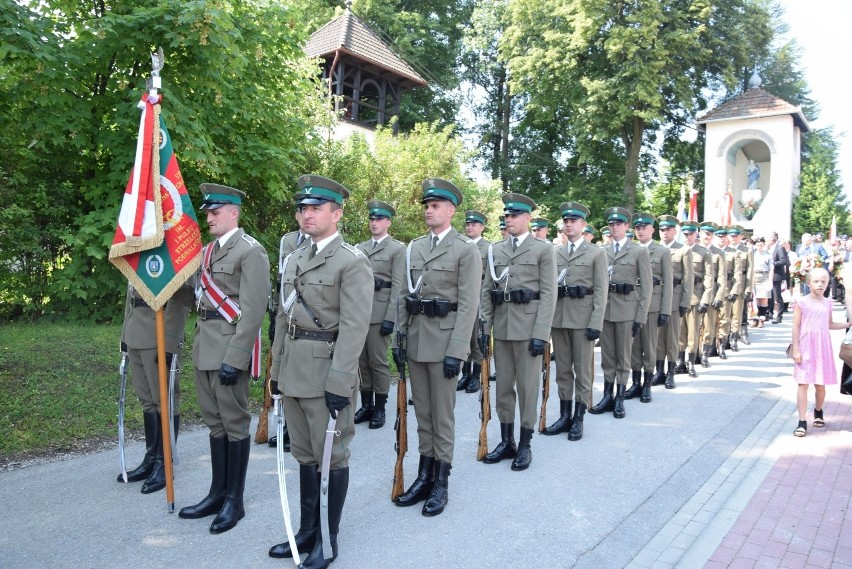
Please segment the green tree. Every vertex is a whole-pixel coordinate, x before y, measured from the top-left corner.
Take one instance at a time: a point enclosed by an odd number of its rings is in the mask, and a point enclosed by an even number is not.
[[[794,199],[793,208],[792,239],[798,240],[804,232],[828,234],[832,218],[836,216],[838,234],[851,234],[849,218],[849,203],[845,196],[839,172],[837,168],[838,145],[831,127],[809,133],[806,137],[803,149],[803,164],[800,182],[800,194]]]

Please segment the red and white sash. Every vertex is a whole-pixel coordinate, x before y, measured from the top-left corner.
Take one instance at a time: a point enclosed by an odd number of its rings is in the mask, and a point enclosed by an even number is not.
[[[201,275],[201,287],[210,302],[229,324],[235,324],[239,321],[241,314],[239,306],[236,302],[228,297],[214,281],[210,267],[215,241],[204,247],[203,261]],[[251,376],[255,378],[260,377],[261,369],[261,328],[259,328],[255,342],[252,349],[252,356],[250,372]]]

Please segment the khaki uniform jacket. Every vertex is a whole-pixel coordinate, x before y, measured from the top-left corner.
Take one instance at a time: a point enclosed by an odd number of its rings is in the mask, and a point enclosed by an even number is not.
[[[488,250],[491,243],[484,238],[479,238],[479,240],[476,244],[478,248],[482,265],[482,278],[484,279],[487,268],[487,260]]]
[[[713,262],[713,274],[715,283],[713,301],[724,301],[728,293],[727,272],[727,266],[724,251],[712,244],[709,249]]]
[[[223,292],[240,306],[241,318],[233,325],[221,319],[198,320],[193,345],[193,364],[199,370],[218,370],[223,362],[240,370],[249,370],[252,351],[268,305],[269,290],[269,259],[266,251],[256,240],[239,229],[211,259],[211,269],[213,280]],[[200,307],[214,312],[215,308],[202,290],[198,305]],[[215,241],[207,245],[213,246]]]
[[[715,274],[713,268],[713,258],[709,250],[696,243],[690,250],[693,263],[694,277],[694,284],[692,298],[692,305],[696,306],[700,304],[705,304],[709,306],[712,303],[715,292]]]
[[[415,239],[411,244],[410,264],[407,268],[413,287],[422,275],[421,287],[416,293],[419,298],[440,298],[458,304],[457,311],[451,311],[446,318],[429,318],[422,314],[416,315],[406,314],[401,323],[402,331],[406,336],[406,350],[408,357],[420,363],[441,362],[448,356],[466,361],[469,355],[474,324],[477,318],[482,268],[478,248],[466,237],[451,229],[431,252],[430,233]]]
[[[358,364],[368,330],[372,304],[373,278],[367,258],[354,247],[344,242],[338,235],[310,260],[308,247],[301,247],[288,257],[282,279],[282,297],[286,301],[295,289],[301,291],[302,299],[293,301],[287,312],[282,305],[277,316],[271,376],[285,396],[296,398],[324,397],[326,391],[349,398],[359,385]],[[308,330],[338,331],[338,337],[335,343],[304,338],[291,339],[288,334],[289,325]],[[307,307],[312,311],[319,323],[317,325]]]
[[[611,273],[609,279],[611,284],[621,283],[634,285],[635,289],[630,293],[626,295],[610,291],[604,317],[605,321],[616,322],[634,321],[641,324],[647,321],[652,292],[651,287],[642,287],[636,286],[638,282],[652,282],[652,277],[650,257],[646,248],[632,242],[628,239],[617,255],[614,249],[614,243],[609,245],[605,249]]]
[[[125,315],[122,331],[122,341],[131,349],[157,349],[156,328],[156,312],[147,306],[133,306],[134,299],[142,300],[133,287],[129,285],[126,298]],[[193,275],[184,285],[180,287],[168,301],[164,309],[165,337],[165,352],[170,353],[176,353],[184,340],[184,333],[187,316],[191,310],[194,300],[195,277]]]
[[[694,268],[689,249],[681,244],[674,241],[669,249],[671,254],[672,268],[672,276],[675,281],[680,280],[681,284],[674,284],[673,288],[672,309],[672,313],[676,313],[678,308],[684,308],[689,309],[691,305],[695,277],[694,272]]]
[[[651,263],[652,275],[661,281],[659,285],[653,285],[653,290],[650,304],[649,313],[655,313],[671,315],[672,309],[673,283],[673,276],[671,256],[667,248],[655,242],[651,241],[646,248],[648,250]],[[646,287],[646,281],[642,280],[641,285]]]
[[[395,323],[405,315],[405,305],[400,305],[398,299],[401,291],[405,285],[405,245],[387,235],[373,250],[371,238],[355,246],[368,258],[374,278],[378,277],[391,284],[391,288],[383,288],[379,290],[374,290],[373,295],[372,313],[370,319],[370,324],[380,324],[385,320]]]
[[[743,293],[743,276],[742,257],[737,249],[732,247],[724,248],[728,287],[727,295],[736,294],[741,297]]]
[[[603,329],[603,319],[608,296],[607,257],[603,249],[585,242],[585,241],[569,256],[570,243],[559,247],[556,254],[556,263],[557,277],[565,270],[565,276],[562,284],[570,286],[585,286],[593,292],[581,299],[565,297],[557,300],[552,327],[580,330],[589,328],[600,331]]]
[[[556,302],[556,274],[555,249],[550,242],[538,239],[529,234],[516,250],[512,252],[511,237],[492,245],[494,266],[487,269],[481,292],[482,317],[485,331],[493,329],[494,340],[519,341],[534,338],[547,341],[550,336]],[[521,304],[507,302],[495,307],[491,300],[490,291],[498,288],[502,291],[529,289],[539,293],[540,299]],[[491,268],[498,278],[508,268],[508,272],[503,282],[495,283]]]
[[[753,287],[754,269],[754,252],[745,243],[740,243],[737,249],[740,256],[742,271],[742,281],[743,283],[742,294],[752,292]]]
[[[276,270],[277,274],[276,278],[276,283],[270,296],[269,308],[270,312],[270,318],[274,318],[280,302],[280,290],[276,287],[280,286],[280,272],[284,258],[298,248],[310,245],[310,237],[305,235],[301,243],[299,243],[299,230],[288,233],[282,236],[279,245],[278,264]],[[270,322],[273,327],[275,322]]]

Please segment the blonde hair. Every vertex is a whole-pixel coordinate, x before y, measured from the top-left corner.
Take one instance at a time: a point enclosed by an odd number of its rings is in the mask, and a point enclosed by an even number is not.
[[[808,283],[810,283],[812,278],[814,274],[818,272],[824,274],[824,275],[827,279],[829,278],[829,274],[827,270],[821,267],[816,267],[809,272],[806,281]]]

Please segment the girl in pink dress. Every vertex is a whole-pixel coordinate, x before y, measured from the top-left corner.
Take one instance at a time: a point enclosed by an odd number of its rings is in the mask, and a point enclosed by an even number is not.
[[[795,436],[804,437],[807,432],[806,414],[809,385],[815,385],[814,427],[825,427],[822,408],[825,398],[825,385],[836,384],[836,372],[829,330],[846,329],[847,323],[835,323],[832,319],[833,300],[822,296],[829,283],[829,273],[823,268],[814,268],[808,275],[807,282],[811,293],[799,299],[794,308],[791,355],[794,362],[793,378],[798,384],[797,402],[799,422],[794,432]]]

